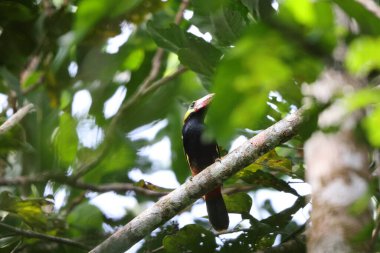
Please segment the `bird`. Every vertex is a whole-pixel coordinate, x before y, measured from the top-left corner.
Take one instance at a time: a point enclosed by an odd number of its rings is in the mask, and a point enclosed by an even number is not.
[[[193,176],[197,175],[197,174],[220,158],[220,154],[218,146],[215,140],[206,139],[204,135],[205,127],[205,118],[208,107],[214,96],[213,92],[191,103],[184,117],[182,132],[183,145],[187,160]],[[221,193],[221,186],[219,186],[208,193],[203,197],[206,203],[207,211],[209,220],[213,228],[217,231],[223,231],[228,229],[229,222],[229,218],[226,206]]]

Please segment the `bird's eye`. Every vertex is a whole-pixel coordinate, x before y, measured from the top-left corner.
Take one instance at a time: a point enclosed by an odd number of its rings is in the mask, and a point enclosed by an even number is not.
[[[190,108],[193,108],[195,104],[195,101],[194,101],[190,104]]]

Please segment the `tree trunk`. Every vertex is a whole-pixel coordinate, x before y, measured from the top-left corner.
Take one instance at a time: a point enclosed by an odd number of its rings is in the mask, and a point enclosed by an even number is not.
[[[355,137],[353,131],[358,121],[358,115],[348,115],[343,106],[338,104],[334,104],[320,115],[318,125],[324,127],[339,126],[339,130],[332,133],[315,132],[305,145],[305,161],[307,168],[306,177],[312,188],[312,201],[311,224],[308,231],[308,253],[370,252],[371,213],[369,206],[369,170],[368,153],[365,147],[361,145]],[[334,96],[338,86],[348,82],[342,74],[337,72],[327,72],[321,80],[312,86],[317,86],[334,87],[335,91],[331,90],[330,96]],[[316,92],[322,89],[314,87]]]

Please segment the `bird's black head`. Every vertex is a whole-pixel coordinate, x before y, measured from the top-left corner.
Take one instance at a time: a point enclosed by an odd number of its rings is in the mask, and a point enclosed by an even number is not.
[[[184,117],[184,122],[185,122],[191,117],[196,115],[203,118],[205,114],[205,112],[208,106],[212,100],[214,93],[210,94],[209,94],[191,103],[191,104],[189,107],[189,108]]]

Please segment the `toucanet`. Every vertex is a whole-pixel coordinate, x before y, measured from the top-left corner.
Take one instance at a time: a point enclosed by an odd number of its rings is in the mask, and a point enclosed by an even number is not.
[[[205,124],[204,120],[206,115],[207,109],[214,95],[215,94],[209,94],[193,102],[186,113],[184,119],[182,134],[184,150],[193,176],[197,174],[220,158],[218,146],[215,140],[210,140],[204,137]],[[220,186],[207,193],[204,197],[206,203],[209,220],[215,230],[219,231],[227,229],[229,224],[229,219],[227,210],[221,192],[221,188]]]

